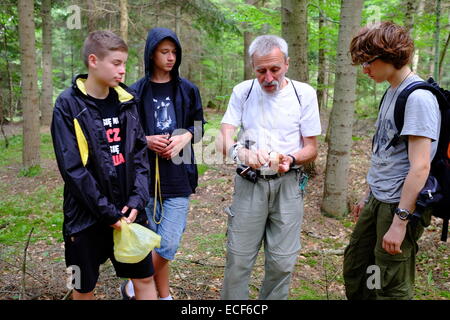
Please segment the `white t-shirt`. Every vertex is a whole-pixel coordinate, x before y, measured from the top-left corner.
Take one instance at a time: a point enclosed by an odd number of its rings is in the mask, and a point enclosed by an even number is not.
[[[227,110],[221,122],[229,124],[242,128],[238,135],[240,143],[244,145],[246,140],[250,141],[250,150],[265,150],[269,152],[273,151],[285,154],[293,153],[301,149],[303,145],[301,137],[310,137],[322,134],[316,92],[310,85],[285,78],[288,82],[284,88],[273,94],[268,94],[262,90],[256,78],[249,96],[245,102],[253,80],[247,80],[235,86],[230,99]],[[293,88],[294,83],[300,103]]]

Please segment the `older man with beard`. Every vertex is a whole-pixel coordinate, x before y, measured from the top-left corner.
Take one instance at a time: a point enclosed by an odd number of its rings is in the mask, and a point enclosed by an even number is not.
[[[317,155],[317,143],[316,136],[321,134],[321,128],[316,94],[314,89],[307,84],[285,78],[289,66],[288,49],[287,43],[282,38],[271,35],[264,35],[256,38],[249,47],[249,51],[256,79],[244,81],[234,88],[227,110],[222,120],[221,131],[217,144],[219,150],[225,155],[230,157],[238,166],[235,182],[235,190],[231,206],[226,209],[228,216],[228,226],[227,261],[221,299],[248,299],[248,283],[253,266],[262,243],[264,242],[265,258],[265,275],[260,292],[260,299],[287,299],[291,276],[300,248],[300,233],[303,214],[303,195],[299,185],[302,174],[301,166],[314,160]],[[240,130],[237,143],[232,139],[238,127]]]

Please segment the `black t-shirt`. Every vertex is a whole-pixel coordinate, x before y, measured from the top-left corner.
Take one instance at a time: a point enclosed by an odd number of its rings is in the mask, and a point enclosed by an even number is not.
[[[176,116],[174,104],[174,82],[158,83],[150,82],[152,95],[152,98],[148,90],[144,102],[144,108],[153,108],[154,124],[154,135],[165,134],[172,135],[173,131],[178,128],[176,120]],[[177,165],[171,160],[165,160],[159,156],[159,168],[162,198],[182,197],[186,197],[193,193],[192,191],[187,174],[183,165]],[[154,197],[155,177],[155,172],[151,169],[150,196]],[[155,153],[149,152],[151,168],[155,168]]]
[[[109,95],[104,99],[97,99],[90,96],[89,97],[97,106],[100,112],[106,133],[106,137],[109,144],[111,154],[114,166],[118,177],[122,198],[122,203],[126,203],[126,177],[125,164],[126,160],[124,156],[123,148],[125,136],[123,127],[119,120],[120,104],[117,93],[114,89],[110,88]]]

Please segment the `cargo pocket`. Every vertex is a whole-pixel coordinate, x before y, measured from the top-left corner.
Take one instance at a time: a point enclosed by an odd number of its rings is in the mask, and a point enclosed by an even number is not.
[[[231,207],[225,207],[223,211],[227,214],[228,220],[226,233],[227,243],[228,248],[232,248],[233,246],[233,233],[232,231],[234,218],[234,214],[231,209]]]
[[[381,289],[377,291],[377,295],[379,299],[390,300],[406,300],[412,298],[412,288],[409,271],[409,264],[407,259],[403,261],[397,260],[386,261],[381,265],[379,265],[380,269],[381,285]]]

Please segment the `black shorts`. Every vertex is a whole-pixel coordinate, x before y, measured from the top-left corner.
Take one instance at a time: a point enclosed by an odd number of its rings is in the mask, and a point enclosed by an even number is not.
[[[64,237],[65,245],[65,256],[66,266],[77,266],[79,269],[80,281],[76,282],[76,267],[73,268],[74,275],[73,278],[74,289],[81,293],[86,293],[91,292],[95,288],[99,275],[99,269],[100,265],[106,262],[109,257],[116,272],[117,277],[123,278],[140,279],[151,277],[154,273],[151,252],[141,262],[131,264],[118,262],[114,257],[113,228],[109,226],[100,225],[96,224],[80,232],[68,237]]]

